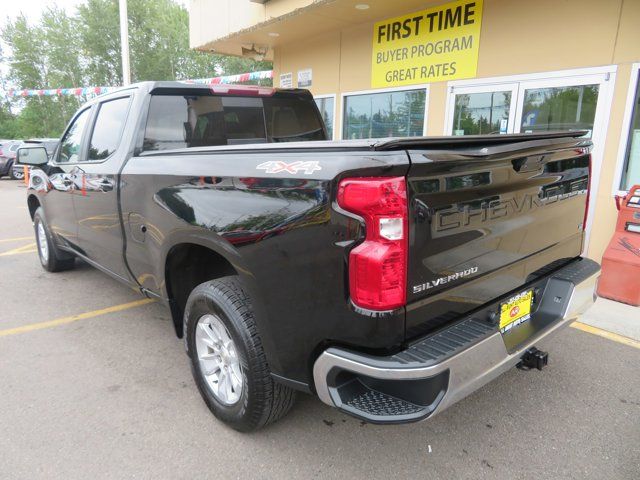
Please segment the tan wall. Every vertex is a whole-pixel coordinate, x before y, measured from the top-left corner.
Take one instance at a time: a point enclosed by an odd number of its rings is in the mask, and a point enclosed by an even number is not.
[[[265,4],[266,16],[268,18],[279,17],[287,14],[297,9],[308,6],[313,3],[313,0],[271,0]],[[240,3],[239,0],[231,0],[231,1]]]
[[[600,260],[615,227],[617,213],[612,195],[621,135],[627,135],[622,130],[622,123],[631,76],[631,63],[640,61],[640,31],[638,27],[640,19],[640,1],[632,1],[626,0],[623,4],[617,36],[617,42],[612,50],[610,62],[618,65],[617,75],[610,115],[610,121],[605,146],[604,159],[599,186],[597,191],[593,233],[589,247],[589,256],[595,259]]]
[[[477,78],[561,70],[614,64],[618,65],[609,125],[599,186],[592,194],[592,200],[595,204],[595,217],[588,254],[599,261],[615,226],[616,212],[612,192],[623,115],[629,82],[631,63],[640,61],[640,1],[632,0],[539,0],[532,2],[505,0],[485,0]],[[368,22],[277,48],[274,56],[275,86],[280,72],[292,72],[295,86],[297,70],[313,68],[313,83],[312,90],[314,94],[338,94],[336,128],[341,128],[340,93],[371,89],[371,47],[373,23]],[[447,91],[446,82],[430,83],[427,129],[428,135],[440,135],[444,132]],[[407,13],[399,7],[397,14]]]
[[[630,64],[622,64],[618,68],[611,109],[609,126],[606,139],[603,163],[597,191],[591,193],[594,197],[595,204],[594,221],[588,253],[590,257],[600,260],[614,230],[617,217],[617,212],[615,205],[613,185],[622,128],[622,122],[629,85],[631,68]]]
[[[191,0],[189,7],[189,28],[190,44],[191,48],[201,47],[209,43],[212,38],[211,32],[216,32],[217,37],[224,37],[233,32],[244,29],[266,20],[266,10],[264,5],[247,1],[229,0]]]

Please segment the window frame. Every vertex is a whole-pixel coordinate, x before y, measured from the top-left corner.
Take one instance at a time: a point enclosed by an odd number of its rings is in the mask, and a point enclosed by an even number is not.
[[[625,196],[629,191],[623,190],[621,185],[623,174],[626,164],[626,157],[631,137],[631,124],[634,111],[634,102],[637,91],[640,87],[640,62],[631,64],[630,79],[627,94],[624,113],[622,121],[621,130],[613,182],[611,193],[612,197],[619,196]]]
[[[77,163],[85,165],[88,164],[99,164],[107,161],[122,148],[122,140],[124,136],[126,124],[129,118],[132,102],[132,94],[125,94],[104,99],[92,105],[93,110],[88,127],[86,138],[84,142],[83,151],[84,154]],[[92,138],[100,111],[103,104],[127,98],[128,102],[126,109],[123,128],[116,148],[112,153],[103,159],[93,160],[88,160],[88,154],[90,147]]]
[[[77,165],[81,163],[89,163],[87,162],[82,162],[82,158],[86,157],[86,148],[87,138],[86,133],[93,120],[95,111],[95,104],[93,104],[81,109],[72,117],[60,138],[60,140],[53,157],[52,163],[58,166],[73,165]],[[72,126],[84,112],[88,112],[89,116],[86,124],[80,136],[81,140],[80,145],[80,153],[78,156],[78,160],[74,162],[60,162],[59,160],[62,149],[63,142],[67,134]]]
[[[334,93],[332,94],[313,95],[314,100],[317,99],[321,99],[332,98],[334,102],[333,115],[333,131],[332,136],[329,140],[336,140],[336,127],[338,106],[337,103],[337,94]]]
[[[415,90],[425,90],[425,106],[423,114],[423,127],[422,136],[427,136],[428,117],[430,94],[430,84],[419,84],[408,86],[373,89],[354,91],[342,92],[340,96],[340,116],[338,117],[339,125],[334,120],[334,137],[335,135],[335,129],[339,127],[338,139],[343,141],[343,133],[344,117],[346,110],[346,98],[351,96],[366,95],[382,93],[390,93]]]

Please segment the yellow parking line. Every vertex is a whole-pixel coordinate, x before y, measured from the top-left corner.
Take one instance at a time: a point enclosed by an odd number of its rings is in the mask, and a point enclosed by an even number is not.
[[[640,341],[595,327],[576,321],[571,324],[573,328],[608,339],[625,345],[640,349]]]
[[[34,323],[18,327],[2,330],[0,330],[0,337],[9,336],[62,325],[107,314],[121,311],[145,305],[154,302],[154,299],[144,299],[138,300],[101,309],[61,318],[49,321]]]
[[[33,238],[33,234],[32,236],[22,237],[16,237],[12,238],[0,239],[0,242],[13,242],[17,241],[32,240]]]
[[[35,242],[29,244],[1,253],[0,252],[0,256],[6,256],[24,253],[36,252],[37,251]]]

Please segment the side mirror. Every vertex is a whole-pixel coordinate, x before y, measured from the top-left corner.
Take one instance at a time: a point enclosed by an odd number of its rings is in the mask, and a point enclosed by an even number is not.
[[[36,146],[34,147],[22,147],[17,150],[16,159],[16,163],[25,165],[36,166],[40,166],[44,165],[48,163],[48,157],[45,147]]]

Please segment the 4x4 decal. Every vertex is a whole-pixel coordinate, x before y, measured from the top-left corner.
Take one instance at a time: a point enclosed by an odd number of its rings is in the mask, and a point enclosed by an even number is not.
[[[257,166],[256,169],[263,170],[267,173],[277,173],[284,172],[292,174],[295,174],[301,171],[305,174],[309,175],[322,169],[317,161],[298,161],[290,163],[279,161],[268,161]]]

